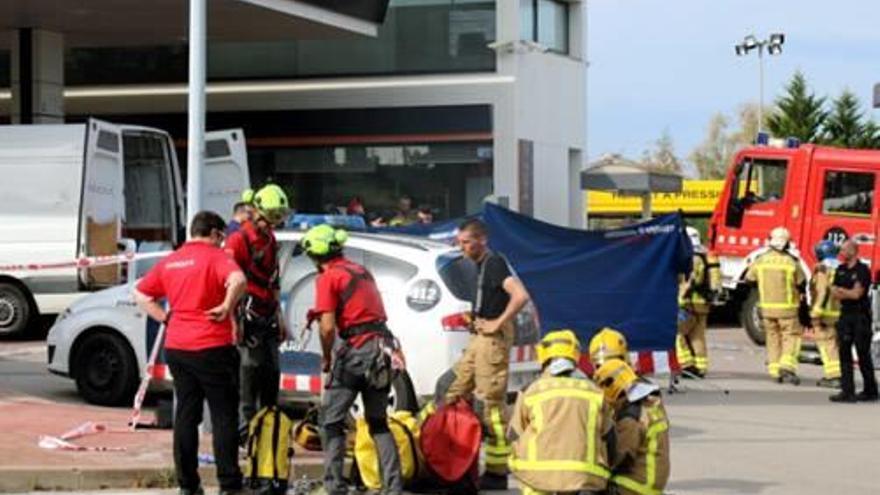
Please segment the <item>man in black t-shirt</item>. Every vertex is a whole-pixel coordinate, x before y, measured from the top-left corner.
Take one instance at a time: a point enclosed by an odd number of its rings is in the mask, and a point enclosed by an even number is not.
[[[868,290],[871,284],[871,276],[868,267],[858,259],[858,248],[854,241],[848,240],[841,247],[842,263],[835,272],[831,295],[841,302],[841,314],[837,324],[837,332],[840,358],[842,391],[829,399],[835,402],[878,401],[878,389],[870,350],[872,334],[871,325],[871,310],[868,295]],[[864,387],[861,393],[855,395],[855,390],[852,354],[852,345],[855,345],[861,373],[863,377]]]
[[[458,242],[464,256],[478,264],[477,286],[473,303],[473,335],[463,355],[454,368],[455,380],[448,389],[444,400],[448,403],[462,397],[473,396],[481,413],[486,433],[486,472],[479,482],[482,490],[501,490],[507,488],[508,462],[510,447],[506,440],[507,422],[504,409],[506,397],[510,350],[514,339],[514,318],[530,299],[523,285],[511,272],[504,258],[488,249],[488,232],[486,226],[478,220],[469,220],[459,227]]]

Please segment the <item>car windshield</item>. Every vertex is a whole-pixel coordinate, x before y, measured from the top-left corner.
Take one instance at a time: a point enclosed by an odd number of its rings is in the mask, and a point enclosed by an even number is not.
[[[466,258],[459,252],[450,252],[442,255],[437,258],[436,264],[439,275],[448,289],[456,298],[466,301],[474,301],[477,276],[477,268],[474,262]]]

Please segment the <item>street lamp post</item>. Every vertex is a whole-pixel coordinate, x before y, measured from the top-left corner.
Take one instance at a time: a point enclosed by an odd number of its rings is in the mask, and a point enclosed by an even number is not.
[[[735,46],[735,52],[737,56],[745,56],[753,51],[757,51],[759,62],[759,93],[758,122],[758,132],[762,132],[763,122],[764,90],[764,73],[763,56],[765,47],[769,55],[778,55],[782,53],[782,46],[785,41],[785,37],[784,33],[775,33],[770,35],[768,39],[758,39],[755,35],[751,34],[744,37],[743,41]]]

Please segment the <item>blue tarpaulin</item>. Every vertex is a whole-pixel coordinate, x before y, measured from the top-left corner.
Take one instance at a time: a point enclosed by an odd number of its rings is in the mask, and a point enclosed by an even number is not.
[[[670,215],[624,228],[604,231],[588,231],[565,228],[545,223],[492,204],[486,204],[483,216],[490,229],[492,248],[506,256],[529,292],[538,309],[543,331],[570,327],[585,344],[598,329],[609,326],[622,331],[626,336],[631,350],[668,350],[674,347],[678,308],[677,301],[678,273],[690,271],[692,248],[684,232],[683,219],[678,215]]]

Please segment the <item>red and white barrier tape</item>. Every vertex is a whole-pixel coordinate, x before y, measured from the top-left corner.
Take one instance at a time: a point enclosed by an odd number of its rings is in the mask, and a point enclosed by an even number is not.
[[[86,422],[69,431],[57,436],[51,436],[43,435],[39,437],[38,446],[43,449],[52,450],[81,451],[108,452],[117,452],[127,450],[123,447],[87,446],[80,446],[71,441],[86,436],[112,431],[104,423]]]
[[[143,402],[146,395],[154,368],[163,342],[166,329],[166,325],[162,324],[153,345],[146,367],[144,375],[134,398],[132,414],[130,418],[129,424],[132,431],[136,430],[139,424]]]
[[[161,258],[169,254],[169,250],[160,252],[142,253],[126,253],[111,255],[87,257],[83,257],[73,260],[60,262],[40,263],[12,264],[0,265],[0,272],[12,272],[35,271],[59,269],[72,268],[87,268],[107,266],[147,259]]]
[[[651,351],[629,352],[630,361],[634,370],[640,375],[660,375],[681,372],[681,367],[678,361],[674,350],[668,351]],[[584,371],[591,375],[594,369],[588,355],[584,354],[581,359],[580,366]]]

